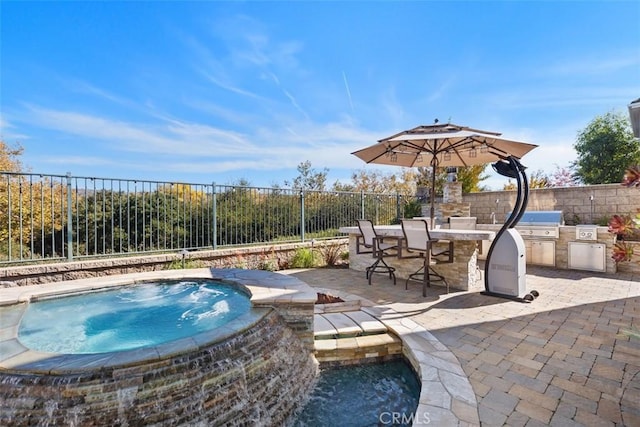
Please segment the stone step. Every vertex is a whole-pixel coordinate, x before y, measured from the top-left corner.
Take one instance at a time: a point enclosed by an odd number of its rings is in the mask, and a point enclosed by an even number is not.
[[[395,355],[402,354],[402,341],[397,337],[389,333],[345,338],[333,339],[319,339],[314,342],[314,352],[316,359],[320,362],[333,362],[362,360],[370,358],[377,358]]]
[[[320,314],[319,316],[325,319],[335,328],[337,333],[335,337],[336,338],[353,337],[358,336],[363,334],[363,329],[352,319],[344,313],[340,312],[335,313],[328,313]]]
[[[314,336],[316,340],[321,339],[331,339],[353,337],[387,333],[387,327],[371,315],[361,310],[355,311],[335,312],[314,314]]]
[[[321,339],[331,339],[336,337],[338,333],[336,329],[324,316],[316,314],[314,317],[314,337],[316,340]]]
[[[356,322],[363,331],[364,335],[368,335],[382,333],[387,333],[387,327],[381,322],[371,315],[363,311],[353,311],[351,312],[344,312],[344,314]]]

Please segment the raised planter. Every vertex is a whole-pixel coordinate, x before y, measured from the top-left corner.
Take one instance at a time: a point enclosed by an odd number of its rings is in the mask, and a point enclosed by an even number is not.
[[[623,261],[618,263],[617,266],[618,272],[625,273],[640,274],[640,241],[625,241],[625,243],[633,248],[634,254],[631,261]]]

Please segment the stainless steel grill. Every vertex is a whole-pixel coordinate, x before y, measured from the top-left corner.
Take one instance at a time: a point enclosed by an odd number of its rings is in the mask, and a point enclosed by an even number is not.
[[[526,211],[516,226],[516,228],[523,238],[533,238],[537,239],[544,238],[555,239],[559,238],[559,227],[564,224],[564,216],[562,211]]]

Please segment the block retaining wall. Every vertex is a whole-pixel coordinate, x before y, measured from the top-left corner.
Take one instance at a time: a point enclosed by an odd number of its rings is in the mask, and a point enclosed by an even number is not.
[[[20,286],[41,284],[109,275],[126,274],[150,271],[167,270],[171,265],[179,267],[183,257],[178,252],[164,254],[75,261],[71,262],[49,263],[0,268],[0,282],[6,286]],[[290,268],[291,262],[297,251],[303,248],[312,248],[318,255],[318,259],[321,263],[326,263],[327,251],[348,252],[348,238],[311,243],[279,244],[250,247],[242,247],[190,252],[185,256],[185,264],[189,267],[196,263],[198,267],[223,268],[236,268],[266,270],[280,270]]]
[[[604,184],[600,185],[573,187],[534,189],[530,191],[527,210],[563,210],[567,225],[600,223],[607,220],[614,214],[634,214],[640,209],[640,189],[623,186],[619,184]],[[462,198],[463,202],[470,204],[470,216],[478,217],[478,223],[492,223],[491,213],[496,212],[496,222],[503,223],[507,215],[511,211],[516,199],[517,191],[493,191],[464,194]]]

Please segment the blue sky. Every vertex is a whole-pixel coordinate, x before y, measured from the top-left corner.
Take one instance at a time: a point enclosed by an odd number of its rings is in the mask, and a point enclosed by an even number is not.
[[[5,142],[24,146],[23,162],[34,172],[92,176],[228,184],[244,178],[258,187],[295,179],[297,166],[308,159],[316,170],[329,169],[328,182],[349,181],[352,171],[382,168],[361,162],[349,153],[405,129],[439,120],[502,133],[507,137],[540,145],[521,160],[530,170],[550,173],[576,159],[572,146],[578,133],[594,118],[611,111],[627,112],[627,105],[640,96],[640,1],[556,1],[270,2],[154,1],[136,2],[61,2],[1,1],[1,50],[0,135]],[[499,176],[486,182],[496,190],[506,182]]]

